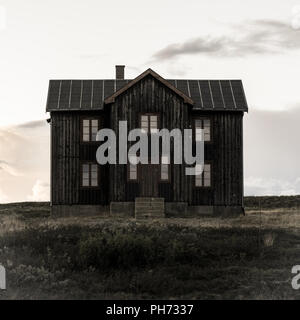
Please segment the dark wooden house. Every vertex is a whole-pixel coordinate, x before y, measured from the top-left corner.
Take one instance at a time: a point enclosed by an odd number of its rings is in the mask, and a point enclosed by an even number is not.
[[[50,112],[51,136],[51,204],[53,213],[62,214],[77,212],[86,212],[132,215],[147,215],[186,216],[198,214],[214,214],[241,213],[243,209],[243,114],[248,111],[247,104],[241,80],[206,80],[164,79],[152,70],[148,69],[132,81],[124,79],[124,66],[116,66],[116,79],[106,80],[50,80],[46,111]],[[97,132],[102,128],[112,128],[118,135],[118,124],[120,120],[128,120],[128,131],[134,128],[141,128],[148,132],[152,129],[159,128],[175,129],[200,128],[204,130],[205,165],[202,175],[190,176],[185,175],[185,164],[116,164],[99,165],[96,160],[96,151],[100,144],[96,139]]]

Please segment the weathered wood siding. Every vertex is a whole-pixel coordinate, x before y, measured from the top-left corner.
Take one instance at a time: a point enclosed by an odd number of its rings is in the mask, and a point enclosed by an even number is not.
[[[170,130],[177,128],[183,130],[192,127],[192,123],[195,116],[203,116],[211,118],[212,130],[212,141],[205,144],[205,160],[210,162],[212,167],[212,186],[208,188],[195,188],[194,176],[185,176],[185,165],[176,165],[170,164],[170,182],[157,182],[158,197],[163,197],[166,201],[187,202],[191,205],[242,205],[243,193],[243,158],[242,141],[243,137],[242,126],[243,112],[215,111],[195,111],[173,92],[151,76],[148,76],[116,98],[115,103],[106,106],[103,111],[85,111],[51,112],[51,143],[52,147],[51,176],[51,197],[52,204],[107,204],[111,201],[134,201],[141,193],[140,181],[134,182],[127,181],[127,165],[120,165],[100,166],[100,189],[80,188],[80,163],[86,161],[95,161],[98,143],[80,143],[80,122],[82,116],[100,116],[103,120],[103,126],[111,128],[118,134],[119,120],[128,120],[128,130],[140,127],[140,113],[159,113],[159,128],[166,128]]]
[[[159,127],[171,130],[174,128],[184,129],[189,127],[189,111],[191,107],[185,104],[182,99],[173,92],[151,76],[148,76],[136,84],[121,95],[117,97],[114,104],[107,106],[111,111],[110,126],[118,135],[118,125],[120,120],[128,120],[128,130],[140,127],[139,119],[141,113],[159,113]],[[111,166],[110,171],[110,192],[112,201],[133,201],[135,197],[139,196],[140,190],[139,183],[127,181],[127,169],[125,164],[121,166]],[[184,166],[171,166],[171,179],[170,183],[164,183],[157,182],[157,187],[159,192],[158,197],[170,197],[171,192],[173,201],[186,201],[182,191],[186,190],[184,195],[188,195],[189,184],[184,172]]]
[[[243,112],[213,112],[209,113],[201,111],[193,114],[196,115],[210,117],[212,126],[212,141],[205,144],[205,161],[211,162],[212,174],[212,186],[209,188],[193,188],[192,199],[191,204],[196,205],[228,205],[241,206],[243,202],[243,134],[242,130]]]
[[[80,138],[80,125],[81,117],[88,116],[98,116],[106,121],[106,117],[103,112],[99,111],[95,112],[51,112],[51,143],[52,147],[51,158],[51,200],[52,204],[108,204],[107,175],[107,168],[101,165],[99,170],[100,180],[100,188],[95,189],[91,188],[80,188],[80,178],[81,162],[90,161],[96,161],[96,150],[99,143],[81,143]]]
[[[118,121],[123,120],[128,120],[128,130],[140,127],[140,113],[159,113],[159,127],[171,130],[175,128],[183,129],[192,128],[192,123],[195,116],[203,116],[211,118],[212,130],[212,142],[205,144],[205,160],[210,162],[212,167],[212,186],[208,188],[195,188],[194,176],[185,176],[185,165],[178,165],[170,164],[170,182],[157,182],[158,197],[164,197],[165,201],[186,202],[192,205],[242,205],[243,191],[242,124],[243,112],[214,111],[210,112],[200,111],[192,111],[190,107],[184,103],[180,97],[150,76],[138,83],[117,98],[114,104],[107,106],[110,110],[110,127],[118,133]],[[110,201],[134,201],[135,197],[140,196],[140,190],[141,176],[139,182],[128,182],[127,177],[127,170],[126,165],[110,167]]]

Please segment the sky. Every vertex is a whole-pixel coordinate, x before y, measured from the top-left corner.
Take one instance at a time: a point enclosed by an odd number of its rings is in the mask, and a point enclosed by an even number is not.
[[[45,111],[49,79],[93,79],[114,78],[116,64],[126,64],[125,78],[133,78],[150,67],[165,78],[208,79],[242,79],[249,107],[249,113],[244,115],[244,143],[245,195],[287,195],[300,194],[300,155],[298,139],[300,135],[300,26],[300,0],[253,0],[249,1],[231,0],[190,0],[186,1],[168,0],[130,0],[126,1],[76,0],[0,0],[0,202],[49,200],[50,153],[49,146],[49,126],[45,120],[50,116]]]

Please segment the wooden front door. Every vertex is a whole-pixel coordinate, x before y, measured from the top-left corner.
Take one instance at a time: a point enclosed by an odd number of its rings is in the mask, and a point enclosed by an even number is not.
[[[159,165],[147,164],[140,164],[139,171],[139,179],[140,197],[158,197],[158,193],[159,173]]]

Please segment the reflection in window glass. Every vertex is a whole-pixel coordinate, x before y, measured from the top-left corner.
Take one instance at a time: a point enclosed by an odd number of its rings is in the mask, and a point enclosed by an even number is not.
[[[200,174],[199,175],[195,175],[195,186],[198,187],[202,187],[202,186],[206,187],[210,187],[211,185],[211,165],[209,164],[205,164],[204,167],[203,172]]]
[[[99,124],[100,124],[98,119],[83,119],[82,122],[82,141],[87,142],[92,141],[96,141],[96,136],[99,129]]]
[[[130,165],[129,170],[129,179],[132,180],[137,180],[137,165],[130,164],[129,167]]]
[[[210,120],[208,119],[196,119],[195,122],[195,131],[196,141],[203,141],[200,139],[204,139],[204,141],[210,141],[211,137],[210,136]]]
[[[161,161],[161,180],[169,180],[169,157],[167,156],[162,156]]]
[[[96,187],[99,185],[98,178],[98,166],[97,164],[85,163],[87,164],[82,164],[82,184],[80,184],[84,187]]]

